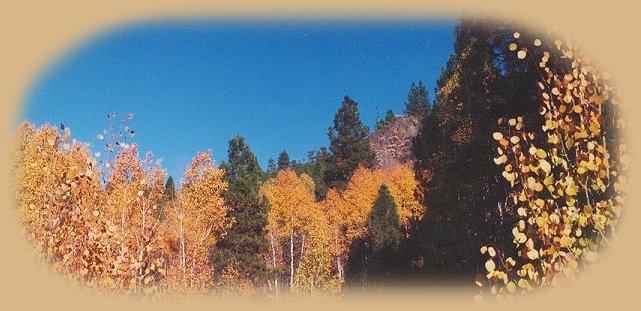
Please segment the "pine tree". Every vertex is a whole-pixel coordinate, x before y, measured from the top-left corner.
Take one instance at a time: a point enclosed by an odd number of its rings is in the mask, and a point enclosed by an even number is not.
[[[403,236],[399,213],[394,198],[386,185],[382,184],[378,189],[376,199],[368,215],[366,233],[364,237],[356,239],[352,244],[348,258],[346,273],[347,282],[364,287],[389,284],[391,280],[401,269],[398,250]]]
[[[169,176],[165,184],[165,188],[164,191],[162,204],[160,206],[158,210],[158,219],[161,220],[165,220],[165,205],[170,205],[174,203],[176,196],[175,186],[174,181],[172,176]]]
[[[405,104],[405,114],[421,117],[426,116],[430,110],[430,106],[428,98],[428,93],[425,86],[423,84],[420,80],[418,86],[413,82],[407,95],[409,100]]]
[[[422,127],[414,141],[413,148],[416,174],[422,184],[424,204],[429,204],[430,214],[421,225],[424,239],[412,241],[425,250],[425,272],[437,278],[436,271],[444,278],[459,277],[470,280],[483,263],[477,250],[484,241],[491,241],[495,245],[511,244],[509,225],[512,220],[505,209],[504,202],[507,187],[501,183],[501,172],[492,166],[496,147],[491,134],[496,130],[498,118],[522,109],[528,109],[529,101],[526,93],[513,91],[508,80],[515,79],[536,89],[536,80],[525,79],[523,68],[512,68],[506,61],[504,37],[511,31],[503,22],[488,22],[473,20],[462,20],[456,30],[455,52],[437,82],[439,88],[433,110],[423,121]]]
[[[277,170],[280,170],[288,168],[291,166],[290,159],[288,153],[284,150],[279,154],[277,162]]]
[[[230,209],[227,219],[232,225],[225,236],[217,242],[210,252],[210,257],[215,273],[215,278],[227,269],[232,268],[236,270],[240,278],[257,284],[266,278],[269,272],[263,256],[268,250],[269,244],[264,235],[264,229],[267,224],[268,205],[259,195],[261,179],[263,174],[255,156],[242,137],[238,135],[229,141],[228,162],[220,165],[225,170],[224,179],[228,184],[228,189],[224,194],[224,198]]]
[[[387,248],[396,248],[400,242],[401,238],[401,226],[398,212],[395,201],[386,185],[382,185],[379,190],[377,199],[369,217],[369,221],[368,232],[372,242],[372,246],[375,251],[381,250]]]
[[[276,162],[273,158],[269,158],[266,172],[268,178],[271,178],[277,172],[278,168],[276,164]]]
[[[388,109],[387,111],[384,119],[377,122],[377,129],[388,125],[394,122],[396,118],[396,117],[393,112],[392,109]]]
[[[329,186],[343,189],[354,171],[360,165],[370,168],[374,165],[375,155],[368,140],[369,128],[361,122],[357,103],[348,96],[345,96],[341,106],[335,116],[334,121],[334,126],[329,128],[328,135],[330,142],[330,154],[326,172],[324,176],[325,183]]]
[[[328,153],[326,147],[322,147],[317,150],[309,150],[307,161],[303,161],[291,164],[290,167],[294,169],[298,175],[305,174],[312,178],[315,184],[315,195],[317,200],[322,200],[327,192],[328,188],[323,179],[327,165]]]

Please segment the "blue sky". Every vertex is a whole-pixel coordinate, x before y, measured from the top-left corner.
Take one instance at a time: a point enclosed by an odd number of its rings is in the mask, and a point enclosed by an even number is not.
[[[113,111],[120,115],[133,113],[134,117],[129,123],[142,152],[152,151],[155,157],[161,158],[170,175],[180,178],[196,152],[211,149],[217,163],[226,158],[228,140],[238,133],[244,136],[264,168],[270,157],[276,158],[280,151],[287,150],[292,159],[304,159],[310,149],[328,145],[327,131],[344,96],[349,95],[358,102],[363,122],[373,128],[377,110],[382,117],[388,108],[400,115],[411,82],[421,80],[426,84],[431,97],[441,68],[453,50],[454,20],[372,21],[289,20],[267,21],[202,21],[155,21],[128,25],[106,32],[75,48],[44,70],[27,95],[21,118],[37,124],[64,124],[71,128],[73,137],[81,141],[97,143],[95,136],[107,127],[106,114]],[[102,151],[102,145],[95,145],[94,151]]]

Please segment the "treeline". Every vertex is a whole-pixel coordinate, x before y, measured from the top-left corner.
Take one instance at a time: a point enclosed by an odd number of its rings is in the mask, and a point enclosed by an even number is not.
[[[18,216],[26,236],[44,260],[62,274],[87,285],[127,292],[151,294],[216,293],[283,295],[332,295],[351,290],[398,285],[478,284],[499,297],[541,286],[558,285],[597,260],[597,252],[608,243],[624,204],[627,185],[624,174],[629,161],[622,134],[626,126],[617,110],[617,98],[606,78],[580,49],[564,38],[542,37],[519,31],[508,22],[465,19],[456,27],[455,49],[438,80],[433,102],[421,81],[410,87],[404,113],[418,117],[422,126],[412,145],[414,166],[400,165],[391,169],[378,169],[369,140],[370,129],[361,122],[357,102],[346,95],[328,131],[329,147],[310,151],[307,161],[292,161],[285,150],[262,171],[252,150],[240,135],[230,139],[227,160],[216,166],[209,151],[196,154],[177,188],[174,181],[150,155],[141,157],[130,139],[134,133],[126,124],[131,115],[118,119],[108,114],[109,128],[97,136],[105,141],[105,155],[91,154],[89,145],[71,140],[69,128],[23,124],[18,130],[14,153]],[[376,125],[379,129],[395,121],[391,109]]]

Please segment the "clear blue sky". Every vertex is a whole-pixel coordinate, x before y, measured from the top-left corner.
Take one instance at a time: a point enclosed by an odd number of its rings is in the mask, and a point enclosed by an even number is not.
[[[382,117],[388,108],[400,115],[411,82],[422,80],[427,86],[431,97],[440,70],[453,50],[453,20],[411,21],[314,21],[281,20],[275,21],[159,21],[128,25],[97,36],[72,50],[42,73],[27,95],[22,118],[39,125],[63,123],[71,128],[73,137],[81,141],[98,143],[94,136],[107,127],[106,114],[113,111],[120,115],[135,114],[129,125],[136,131],[135,139],[143,153],[151,151],[178,180],[196,152],[211,149],[217,163],[226,158],[228,140],[238,133],[245,137],[264,168],[270,157],[276,158],[280,151],[287,150],[292,159],[304,159],[309,149],[328,145],[327,131],[344,95],[348,94],[358,102],[363,122],[373,128],[377,109]],[[95,151],[102,151],[102,145],[92,146]]]

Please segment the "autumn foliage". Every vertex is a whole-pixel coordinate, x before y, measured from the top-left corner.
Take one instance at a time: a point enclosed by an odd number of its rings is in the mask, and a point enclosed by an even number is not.
[[[329,131],[330,148],[310,152],[309,162],[296,162],[284,151],[265,173],[240,134],[230,140],[229,161],[217,166],[210,151],[196,153],[177,186],[152,154],[141,155],[128,124],[131,114],[118,119],[115,113],[107,115],[109,127],[97,136],[97,146],[72,140],[70,128],[23,123],[18,127],[12,151],[16,215],[24,236],[39,258],[58,274],[80,285],[128,295],[179,296],[217,293],[280,296],[337,296],[352,283],[360,287],[379,286],[402,272],[423,284],[462,276],[467,284],[477,283],[483,294],[490,293],[500,299],[541,287],[562,285],[599,260],[599,252],[609,246],[625,204],[628,184],[625,174],[631,161],[623,137],[626,125],[619,111],[619,100],[606,74],[569,40],[540,39],[506,30],[504,23],[477,29],[474,21],[458,26],[455,51],[439,79],[436,101],[430,105],[424,85],[412,85],[408,113],[421,117],[422,129],[411,145],[416,162],[383,169],[376,166],[368,137],[370,129],[361,122],[357,103],[347,95]],[[530,82],[539,88],[528,89],[517,84]],[[392,112],[386,122],[395,122]]]
[[[497,120],[502,131],[494,132],[493,137],[497,142],[497,155],[493,162],[503,168],[503,177],[511,187],[507,200],[519,218],[512,230],[515,251],[495,248],[491,245],[481,247],[481,253],[488,255],[485,265],[486,275],[477,276],[478,285],[487,284],[491,292],[501,297],[521,291],[528,291],[541,286],[559,286],[599,260],[598,252],[608,245],[622,210],[628,186],[624,173],[627,169],[629,160],[625,144],[616,136],[626,129],[618,109],[618,99],[606,76],[577,46],[567,40],[523,42],[516,33],[509,50],[518,50],[518,58],[537,63],[543,73],[540,83],[540,103],[539,112],[543,117],[543,124],[528,122],[522,117]]]

